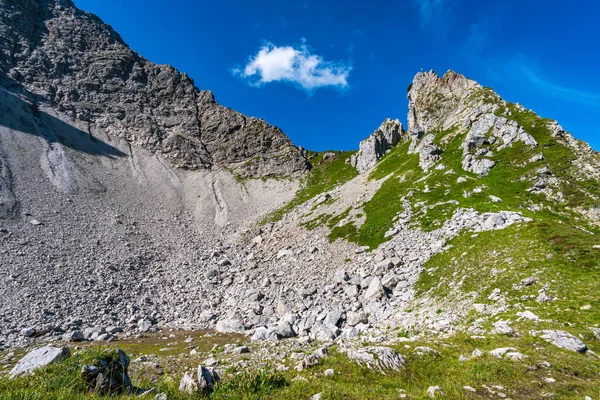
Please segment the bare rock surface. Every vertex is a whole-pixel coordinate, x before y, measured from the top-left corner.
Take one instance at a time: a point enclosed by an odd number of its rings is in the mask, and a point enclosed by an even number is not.
[[[30,375],[34,371],[55,362],[61,361],[71,356],[69,349],[67,347],[59,348],[51,346],[44,346],[28,353],[25,357],[18,361],[14,368],[10,371],[9,376],[13,378],[23,375]]]
[[[399,142],[404,132],[402,125],[399,120],[392,120],[388,118],[381,125],[377,130],[366,139],[361,142],[357,153],[352,156],[350,161],[351,165],[357,169],[360,173],[364,173],[375,165],[379,159],[385,155],[389,150]]]

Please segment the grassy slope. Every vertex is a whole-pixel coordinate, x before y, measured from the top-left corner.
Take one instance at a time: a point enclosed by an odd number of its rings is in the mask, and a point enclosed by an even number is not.
[[[317,153],[313,152],[308,157],[312,167],[302,188],[296,194],[294,198],[284,206],[268,215],[263,219],[262,223],[275,222],[283,218],[283,216],[297,206],[302,204],[309,200],[314,198],[320,194],[330,190],[336,186],[348,181],[358,175],[357,170],[345,162],[354,152],[348,151],[346,152],[336,152],[335,158],[323,161],[323,155],[328,152]]]
[[[268,365],[262,370],[240,372],[232,370],[223,374],[223,382],[209,398],[214,399],[306,399],[317,393],[322,393],[322,399],[398,399],[400,389],[405,390],[411,399],[427,399],[426,392],[430,386],[440,386],[451,399],[491,398],[483,386],[502,385],[510,398],[539,398],[542,393],[553,393],[556,399],[581,399],[585,394],[595,399],[600,393],[600,381],[596,378],[600,372],[600,362],[597,357],[560,350],[528,334],[518,338],[495,336],[478,339],[460,335],[445,340],[420,341],[394,346],[395,350],[406,357],[405,368],[398,372],[388,372],[385,376],[360,367],[335,350],[315,368],[298,373],[292,369],[286,372],[276,372]],[[77,354],[70,359],[37,372],[34,376],[9,380],[0,376],[0,398],[7,400],[40,399],[91,399],[78,376],[80,366],[102,355],[100,350],[88,350]],[[146,388],[155,386],[172,400],[198,399],[203,397],[183,395],[177,389],[181,373],[161,376],[140,371],[132,374],[133,383]],[[467,355],[477,348],[485,352],[499,347],[515,347],[528,357],[522,361],[499,359],[486,355],[471,361],[458,361],[459,355]],[[419,356],[412,353],[412,348],[419,345],[427,345],[439,351],[439,356],[429,355]],[[331,367],[336,373],[331,377],[324,377],[323,372]],[[474,394],[463,389],[464,385],[472,386],[478,391]],[[305,378],[308,382],[291,382],[298,375]],[[597,350],[599,342],[592,341],[588,345]],[[548,377],[556,379],[555,384],[543,381]],[[543,367],[541,362],[549,362],[551,367]],[[288,366],[293,367],[293,362],[287,361]],[[146,367],[152,371],[155,367]]]

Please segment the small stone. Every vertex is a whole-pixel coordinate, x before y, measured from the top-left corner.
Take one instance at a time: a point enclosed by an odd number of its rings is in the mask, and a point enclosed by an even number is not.
[[[279,339],[276,332],[272,331],[265,327],[258,327],[255,331],[251,339],[253,341],[276,341]]]
[[[219,361],[217,359],[213,358],[210,358],[206,360],[205,359],[204,363],[206,366],[211,367],[218,365]]]
[[[196,393],[198,390],[198,385],[194,379],[187,373],[185,373],[180,382],[179,389],[180,392],[185,393],[190,395]]]
[[[36,333],[36,329],[34,328],[28,327],[30,328],[25,328],[21,329],[20,334],[25,337],[33,337]]]
[[[563,348],[568,350],[575,351],[580,353],[584,353],[589,349],[583,342],[573,335],[567,332],[558,330],[544,330],[540,332],[532,332],[536,334],[541,332],[541,338],[560,348]]]
[[[502,358],[506,353],[510,352],[514,352],[517,350],[514,348],[509,347],[505,347],[503,348],[498,348],[493,350],[489,352],[489,354],[497,358]]]
[[[494,333],[511,336],[514,335],[514,331],[511,327],[509,323],[509,321],[505,321],[501,320],[494,323]]]
[[[530,286],[538,282],[540,280],[536,277],[529,277],[522,280],[521,279],[521,284],[524,286]]]
[[[369,284],[364,296],[368,300],[374,300],[379,299],[385,296],[385,289],[381,282],[379,278],[374,277]]]
[[[328,377],[333,376],[335,372],[334,369],[328,369],[324,371],[324,376]]]
[[[310,368],[315,366],[319,364],[319,357],[313,354],[305,357],[302,362],[303,367],[306,368]]]
[[[445,396],[445,394],[443,390],[438,386],[430,386],[427,391],[427,395],[431,398],[437,398],[435,397],[439,395],[441,396]]]
[[[463,389],[470,392],[474,392],[472,393],[476,392],[476,389],[470,386],[463,386]]]
[[[216,331],[223,333],[241,333],[245,331],[245,327],[242,320],[237,318],[229,318],[227,319],[219,320],[216,325]]]
[[[250,353],[250,351],[248,347],[246,346],[240,346],[235,348],[234,348],[232,352],[235,354],[243,354]]]
[[[487,305],[485,304],[479,304],[475,303],[477,304],[473,304],[473,307],[475,311],[479,313],[483,313],[486,311],[487,307]]]
[[[348,325],[353,327],[357,325],[362,323],[364,324],[368,323],[368,319],[366,315],[365,314],[361,312],[356,312],[350,311],[346,313],[346,321]]]
[[[522,318],[537,322],[541,319],[536,315],[530,311],[525,311],[523,312],[517,312],[517,317],[518,315],[521,319]]]
[[[338,269],[334,274],[334,282],[338,283],[342,283],[349,280],[350,278],[345,270],[341,269]]]

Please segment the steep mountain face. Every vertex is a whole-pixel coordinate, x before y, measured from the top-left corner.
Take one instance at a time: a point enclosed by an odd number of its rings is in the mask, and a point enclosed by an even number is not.
[[[71,119],[88,123],[114,137],[122,138],[133,144],[166,157],[178,167],[190,169],[225,168],[242,177],[259,177],[301,174],[307,170],[307,163],[301,153],[281,131],[256,118],[250,118],[219,105],[210,92],[198,90],[191,79],[170,66],[153,64],[130,50],[117,33],[95,16],[76,9],[70,0],[41,0],[11,1],[2,1],[0,12],[0,46],[3,50],[0,66],[3,85],[17,91],[36,103],[46,102]]]

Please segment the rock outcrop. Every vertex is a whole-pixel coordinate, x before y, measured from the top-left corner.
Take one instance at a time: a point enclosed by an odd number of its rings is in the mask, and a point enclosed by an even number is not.
[[[399,120],[392,120],[388,117],[374,133],[360,143],[359,151],[352,156],[350,160],[351,165],[357,169],[361,174],[373,167],[381,157],[400,141],[404,133],[403,127]]]
[[[111,136],[125,139],[132,144],[162,155],[181,168],[196,169],[225,168],[242,177],[288,176],[305,172],[308,165],[304,157],[279,128],[271,126],[262,120],[248,117],[218,104],[210,91],[199,91],[190,77],[170,66],[153,64],[130,49],[116,32],[97,17],[77,9],[70,0],[7,0],[0,6],[0,47],[5,52],[0,59],[0,83],[35,104],[48,104],[72,119],[91,125]]]

